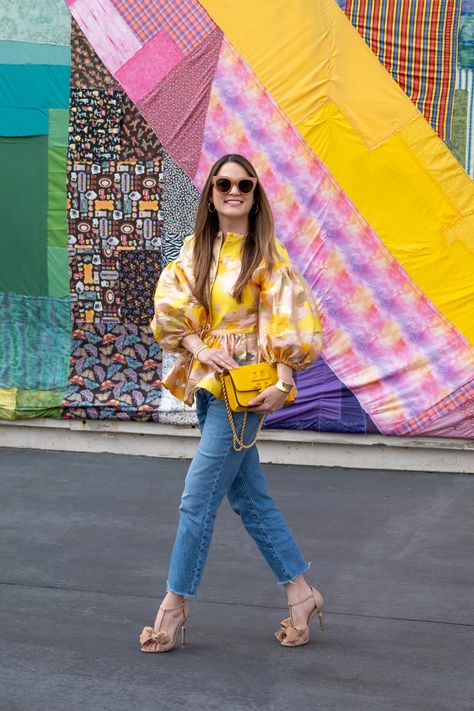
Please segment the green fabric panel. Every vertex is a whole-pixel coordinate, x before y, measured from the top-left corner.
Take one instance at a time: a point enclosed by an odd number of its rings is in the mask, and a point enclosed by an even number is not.
[[[64,390],[67,386],[67,381],[71,348],[71,318],[69,298],[59,298],[8,293],[0,293],[0,388],[10,388],[15,387],[27,390]]]
[[[57,211],[52,214],[51,226],[48,227],[48,248],[63,248],[63,244],[67,236],[63,218],[60,212]]]
[[[45,108],[30,108],[2,107],[0,110],[0,136],[29,136],[44,135],[48,133],[48,110]]]
[[[49,295],[53,297],[69,297],[70,292],[68,266],[68,252],[67,248],[61,247],[48,247],[48,283]]]
[[[0,137],[0,164],[4,167],[0,174],[0,193],[2,197],[2,241],[0,267],[0,291],[36,295],[48,295],[47,262],[47,183],[48,179],[47,164],[47,136],[32,136],[26,138],[20,137],[10,138]]]
[[[66,194],[66,177],[67,155],[67,148],[64,146],[54,146],[48,148],[48,172],[55,174],[60,174],[63,176],[64,190],[64,194]]]
[[[0,388],[0,418],[3,419],[11,420],[15,419],[15,411],[17,396],[18,388],[11,388],[7,389],[3,388]]]
[[[70,11],[64,0],[6,0],[2,0],[0,4],[0,31],[2,39],[47,43],[65,45],[70,44],[70,36],[71,16]]]
[[[0,68],[0,107],[37,108],[53,107],[67,108],[69,104],[70,67],[59,65],[16,65],[2,64]]]
[[[67,198],[66,187],[66,148],[58,147],[48,149],[48,204],[47,227],[47,238],[48,246],[53,247],[67,247],[67,226],[66,203]]]
[[[66,390],[27,390],[19,389],[17,393],[16,406],[14,412],[14,419],[24,419],[36,417],[48,417],[56,419],[60,419],[61,406],[65,396]]]
[[[68,109],[59,109],[51,108],[49,112],[48,144],[50,148],[53,147],[67,147],[68,143],[68,135],[69,113]]]
[[[449,148],[461,165],[466,168],[466,152],[467,132],[468,110],[468,94],[467,90],[459,89],[455,90],[452,124],[451,140],[447,142]]]
[[[38,64],[61,65],[71,65],[71,51],[70,46],[63,46],[55,44],[48,44],[8,40],[0,41],[0,64]]]

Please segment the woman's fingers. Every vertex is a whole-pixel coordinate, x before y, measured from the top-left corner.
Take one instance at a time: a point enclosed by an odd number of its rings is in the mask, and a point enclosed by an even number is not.
[[[216,353],[219,358],[219,362],[224,365],[227,369],[232,369],[237,368],[239,367],[237,362],[231,357],[228,354],[223,351],[216,351]]]
[[[200,353],[200,361],[203,363],[208,365],[218,372],[222,372],[226,369],[238,368],[238,363],[222,350],[208,348],[208,350],[202,351],[202,356]]]
[[[261,413],[267,413],[275,411],[282,408],[288,396],[273,386],[271,386],[263,391],[250,402],[255,404],[249,407],[250,411]]]

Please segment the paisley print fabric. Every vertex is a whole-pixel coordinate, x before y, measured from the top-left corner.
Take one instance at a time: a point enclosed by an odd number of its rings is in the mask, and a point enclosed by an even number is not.
[[[163,381],[163,385],[187,404],[193,404],[195,388],[204,387],[222,400],[222,391],[219,379],[207,366],[194,359],[180,342],[189,333],[198,333],[208,346],[225,350],[241,365],[263,361],[286,363],[295,370],[307,368],[322,349],[322,330],[313,296],[308,286],[299,273],[292,265],[285,247],[276,239],[278,257],[270,274],[263,263],[257,268],[243,293],[242,303],[238,303],[232,296],[232,291],[240,273],[242,236],[229,232],[224,240],[222,232],[216,237],[213,249],[213,262],[210,275],[211,291],[210,317],[192,293],[193,277],[192,263],[194,242],[193,234],[186,238],[178,258],[164,269],[157,285],[154,303],[155,313],[151,326],[157,340],[164,350],[181,353],[175,366]]]

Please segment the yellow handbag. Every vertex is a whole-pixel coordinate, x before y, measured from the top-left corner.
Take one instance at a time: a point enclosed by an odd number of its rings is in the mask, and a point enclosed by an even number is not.
[[[251,400],[268,387],[276,383],[278,379],[277,366],[263,361],[262,363],[246,365],[238,368],[224,371],[220,376],[225,403],[233,437],[234,451],[251,448],[256,442],[264,424],[265,414],[261,415],[257,431],[252,443],[244,444],[244,435],[247,418],[247,410]],[[232,412],[245,411],[240,436],[236,432]],[[295,387],[288,394],[285,406],[295,401]]]

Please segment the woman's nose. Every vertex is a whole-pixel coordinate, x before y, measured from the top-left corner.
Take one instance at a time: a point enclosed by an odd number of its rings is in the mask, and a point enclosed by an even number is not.
[[[238,189],[237,185],[233,184],[231,189],[230,192],[230,194],[236,195],[240,195],[240,193]]]

